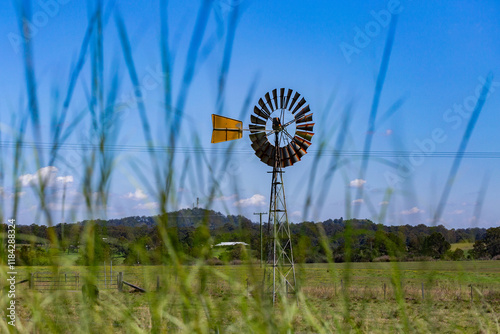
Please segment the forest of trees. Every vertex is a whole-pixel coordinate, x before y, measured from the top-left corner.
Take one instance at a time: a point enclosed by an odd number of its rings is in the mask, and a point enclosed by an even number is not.
[[[165,263],[169,258],[169,250],[181,255],[187,264],[197,258],[227,261],[260,257],[260,226],[243,216],[227,216],[214,211],[196,208],[170,212],[166,216],[144,217],[129,217],[121,219],[86,221],[70,224],[61,224],[51,227],[40,225],[17,225],[17,263],[28,265],[49,265],[53,256],[62,252],[78,254],[77,264],[89,264],[118,257],[123,258],[125,264],[150,264]],[[341,218],[316,223],[306,222],[290,225],[295,261],[300,262],[388,261],[393,260],[401,261],[442,259],[453,260],[500,258],[500,227],[487,229],[480,228],[448,229],[441,225],[433,227],[423,225],[385,226],[366,220],[345,220]],[[247,243],[249,247],[236,246],[219,255],[219,259],[214,259],[213,245],[226,241],[239,241]],[[450,250],[450,243],[474,242],[474,248],[466,254],[462,249]],[[88,258],[89,252],[84,251],[89,241],[85,236],[92,235],[92,258]],[[166,224],[166,229],[159,229],[157,223]],[[263,227],[264,235],[267,230],[267,222]],[[4,224],[1,231],[7,231]]]

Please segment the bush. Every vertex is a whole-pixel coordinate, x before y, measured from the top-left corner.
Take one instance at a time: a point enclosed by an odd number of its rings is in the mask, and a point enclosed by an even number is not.
[[[219,259],[215,257],[208,259],[205,261],[207,265],[215,266],[216,265],[223,265],[223,262]]]

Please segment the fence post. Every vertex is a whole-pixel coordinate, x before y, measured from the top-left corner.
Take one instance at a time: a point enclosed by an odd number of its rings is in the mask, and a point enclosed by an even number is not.
[[[384,291],[384,300],[386,300],[386,284],[385,282],[383,287]]]
[[[30,278],[29,285],[29,289],[33,289],[34,287],[34,273],[31,273]]]
[[[422,281],[421,285],[422,293],[422,300],[424,300],[424,284]]]
[[[160,278],[158,274],[157,277],[157,289],[155,290],[159,291],[160,289]]]
[[[123,287],[123,272],[119,272],[117,280],[118,291],[121,292]]]
[[[63,274],[65,275],[65,283],[67,283],[67,273]]]
[[[472,305],[473,299],[473,287],[471,283],[470,286],[470,301]]]

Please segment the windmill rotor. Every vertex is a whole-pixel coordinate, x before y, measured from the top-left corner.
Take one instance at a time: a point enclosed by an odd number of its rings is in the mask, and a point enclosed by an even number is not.
[[[313,114],[308,104],[305,107],[306,101],[298,92],[294,93],[292,89],[281,88],[279,91],[275,89],[265,94],[263,99],[259,99],[258,104],[254,108],[253,114],[250,117],[250,137],[255,154],[263,162],[274,168],[276,161],[275,149],[279,151],[279,165],[282,167],[289,167],[301,160],[301,157],[306,154],[313,135],[314,122],[312,124]],[[277,141],[270,138],[274,133],[277,137]],[[293,131],[289,130],[294,127]]]

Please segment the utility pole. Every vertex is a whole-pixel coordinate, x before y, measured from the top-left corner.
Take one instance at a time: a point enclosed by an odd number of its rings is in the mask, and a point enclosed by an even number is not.
[[[259,213],[254,213],[254,215],[259,215],[260,217],[260,251],[261,259],[260,263],[262,268],[263,256],[263,242],[262,225],[262,215],[267,214],[267,212],[261,212]]]

